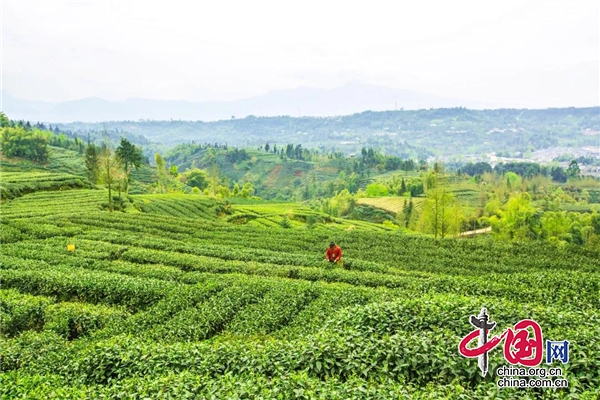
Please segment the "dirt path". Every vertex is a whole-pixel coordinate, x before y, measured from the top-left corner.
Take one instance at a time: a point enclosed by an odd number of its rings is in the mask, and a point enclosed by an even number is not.
[[[481,229],[469,231],[462,232],[461,231],[460,236],[472,236],[480,234],[490,233],[492,230],[492,228],[491,227],[487,227]]]

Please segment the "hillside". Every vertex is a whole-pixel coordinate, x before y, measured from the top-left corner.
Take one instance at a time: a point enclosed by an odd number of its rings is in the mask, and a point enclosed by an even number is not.
[[[310,229],[331,228],[337,230],[361,228],[368,231],[387,231],[391,229],[378,224],[334,217],[295,202],[263,201],[259,198],[240,198],[216,199],[210,196],[192,194],[192,188],[172,177],[162,178],[164,189],[159,189],[156,183],[159,179],[157,169],[145,164],[131,172],[130,192],[119,197],[114,191],[114,200],[120,211],[127,213],[140,213],[161,214],[165,216],[212,219],[235,226],[242,225],[270,227],[290,224],[289,228],[307,228],[307,217],[310,221]],[[43,203],[48,201],[60,203],[64,199],[69,203],[80,197],[85,200],[76,211],[94,211],[107,209],[107,192],[104,184],[93,185],[86,175],[84,156],[74,151],[49,146],[48,161],[43,163],[33,162],[24,158],[1,159],[0,190],[3,202],[3,215],[10,218],[14,205],[22,204],[35,205],[25,214],[40,215],[71,213],[71,208],[48,210]],[[250,170],[249,174],[256,179],[257,187],[261,181],[265,181],[265,188],[276,192],[289,185],[299,176],[297,168],[303,168],[307,171],[312,170],[314,164],[291,160],[282,160],[277,156],[255,152],[262,161],[251,169],[231,162],[222,152],[218,158],[218,166],[224,166],[220,180],[243,181],[244,175],[234,174],[239,170]],[[188,165],[198,165],[201,158],[193,158]],[[271,168],[284,173],[270,174]],[[155,194],[166,190],[174,193]],[[287,171],[294,171],[288,176]]]
[[[322,157],[313,161],[292,159],[275,154],[253,149],[244,149],[240,156],[236,156],[235,149],[214,148],[206,147],[181,147],[173,149],[165,154],[165,160],[169,163],[178,166],[179,170],[183,171],[187,169],[198,168],[211,171],[215,165],[221,181],[226,183],[230,186],[234,181],[243,184],[247,182],[251,183],[257,195],[263,198],[293,199],[297,196],[301,197],[300,192],[309,185],[318,186],[322,185],[327,181],[335,180],[343,169],[349,165],[348,160],[340,160],[337,164]],[[366,177],[362,184],[367,182]]]
[[[572,363],[566,366],[567,394],[590,398],[598,395],[600,375],[593,362],[595,349],[594,338],[600,334],[598,319],[599,252],[542,244],[512,245],[493,241],[441,240],[362,229],[342,229],[323,223],[317,230],[279,224],[282,213],[297,216],[311,212],[295,205],[233,205],[234,213],[217,217],[215,201],[190,195],[133,196],[129,213],[101,211],[104,190],[74,190],[28,194],[3,205],[1,268],[2,290],[1,386],[7,397],[116,398],[125,391],[144,397],[247,396],[258,391],[270,397],[296,398],[300,390],[306,398],[364,398],[365,390],[369,397],[448,398],[526,394],[540,398],[553,398],[553,392],[497,390],[495,383],[481,377],[476,360],[463,359],[456,350],[459,340],[471,330],[467,319],[484,305],[501,327],[511,326],[520,318],[532,317],[543,326],[545,337],[571,340]],[[322,260],[325,245],[333,239],[344,248],[345,269],[332,267]],[[491,366],[503,365],[501,352],[491,352]],[[246,220],[241,225],[234,222],[236,215]]]
[[[296,118],[288,116],[268,117],[249,116],[242,119],[230,119],[213,122],[191,121],[115,121],[103,123],[61,123],[60,128],[73,131],[100,130],[105,125],[107,129],[129,132],[168,145],[186,142],[226,144],[241,147],[259,147],[266,143],[282,145],[289,143],[301,143],[303,147],[342,151],[348,154],[358,154],[362,147],[373,147],[386,153],[414,159],[425,158],[433,155],[446,157],[472,155],[488,160],[490,153],[514,157],[523,157],[526,153],[541,149],[559,149],[571,148],[588,155],[599,146],[600,118],[600,107],[534,110],[518,109],[474,110],[459,108],[410,111],[406,110],[374,112],[369,111],[336,117],[306,117]],[[592,146],[592,150],[582,151],[586,147]]]
[[[354,199],[347,189],[338,191],[335,182],[366,186],[366,193],[404,187],[407,195],[438,175],[428,171],[403,170],[379,171],[370,161],[391,165],[398,161],[367,151],[360,160],[290,148],[287,154],[310,159],[295,159],[261,150],[184,146],[170,155],[183,166],[195,167],[211,160],[220,168],[218,183],[256,176],[256,186],[282,192],[299,178],[299,191],[312,175],[315,187],[333,185],[334,196],[308,201],[266,201],[254,196],[206,195],[189,187],[177,176],[147,165],[132,170],[131,193],[113,193],[114,212],[109,211],[105,184],[91,185],[86,177],[83,154],[50,146],[46,162],[32,162],[22,158],[2,159],[1,185],[3,193],[0,238],[1,281],[0,386],[6,398],[121,398],[132,393],[141,398],[252,398],[259,392],[266,398],[439,398],[510,397],[555,398],[555,391],[498,389],[496,368],[506,364],[501,351],[490,352],[490,376],[482,378],[475,359],[464,358],[456,351],[459,341],[473,329],[468,318],[485,306],[501,330],[527,317],[542,325],[544,338],[570,341],[571,362],[560,366],[569,385],[560,395],[592,399],[600,395],[600,373],[595,364],[595,339],[600,333],[600,254],[593,215],[574,218],[568,241],[529,241],[514,243],[489,237],[438,239],[397,227],[395,215],[405,215],[404,200],[411,199],[416,213],[424,210],[428,198],[380,195],[359,198],[344,219],[335,215]],[[457,175],[442,175],[451,193],[474,210],[480,208],[482,181]],[[521,182],[513,172],[501,175],[482,174],[494,190]],[[343,248],[343,267],[324,261],[324,251],[332,239]],[[598,182],[580,179],[561,186],[562,198]],[[557,212],[542,218],[544,230],[557,231],[562,223]],[[353,216],[367,216],[382,223],[355,220]],[[587,239],[578,245],[577,231]]]
[[[86,177],[83,160],[75,151],[54,147],[50,147],[48,162],[42,164],[33,162],[22,158],[7,159],[0,154],[0,199],[8,199],[21,196],[28,193],[47,190],[63,190],[77,188],[89,188],[93,186]]]

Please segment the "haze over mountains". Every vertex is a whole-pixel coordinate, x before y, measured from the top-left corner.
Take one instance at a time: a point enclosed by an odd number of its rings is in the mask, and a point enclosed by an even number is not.
[[[474,109],[519,107],[519,104],[499,104],[425,94],[418,92],[354,82],[332,89],[304,87],[286,90],[272,91],[265,95],[228,102],[221,101],[197,102],[133,98],[122,101],[111,101],[98,98],[87,98],[78,100],[56,103],[18,99],[3,91],[3,110],[10,118],[46,122],[69,122],[74,121],[89,122],[150,119],[155,120],[194,120],[211,121],[234,118],[243,118],[249,115],[262,116],[325,116],[346,115],[368,110],[381,111],[398,109],[415,110],[420,109],[462,107]]]

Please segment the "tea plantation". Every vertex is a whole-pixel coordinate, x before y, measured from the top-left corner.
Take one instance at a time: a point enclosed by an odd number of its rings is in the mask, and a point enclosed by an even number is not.
[[[123,398],[233,398],[295,399],[476,398],[566,398],[597,399],[600,394],[600,252],[580,248],[545,244],[504,244],[489,238],[439,240],[389,231],[382,225],[333,219],[295,204],[253,204],[225,205],[198,195],[132,195],[126,202],[125,212],[109,212],[102,207],[107,192],[88,189],[61,176],[53,176],[51,182],[64,180],[73,190],[28,193],[26,182],[16,182],[10,174],[9,191],[21,190],[23,196],[2,203],[0,389],[2,398],[44,399]],[[476,360],[463,358],[458,352],[458,342],[474,328],[467,321],[484,306],[498,325],[494,334],[528,317],[540,323],[546,340],[570,340],[570,361],[561,366],[570,386],[565,389],[496,389],[495,368],[507,364],[500,349],[490,352],[490,374],[482,379]],[[322,257],[331,239],[343,246],[345,267],[331,267]],[[308,214],[317,222],[312,228],[305,223]]]

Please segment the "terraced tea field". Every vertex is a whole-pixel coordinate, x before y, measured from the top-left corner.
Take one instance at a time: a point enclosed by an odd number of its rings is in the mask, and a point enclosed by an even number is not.
[[[364,204],[368,205],[388,211],[395,213],[400,213],[404,208],[404,202],[410,200],[405,197],[385,197],[363,198],[357,199],[357,204]],[[413,198],[414,207],[417,209],[422,209],[425,198]]]
[[[18,197],[28,193],[46,190],[63,190],[77,188],[91,188],[92,186],[88,180],[84,178],[70,174],[40,171],[26,173],[20,172],[2,172],[2,178],[0,186],[0,198],[7,199]]]
[[[570,398],[597,399],[600,394],[600,254],[596,251],[539,244],[503,244],[487,238],[472,240],[439,240],[387,231],[379,225],[363,223],[348,231],[354,222],[321,219],[315,229],[308,229],[301,217],[313,212],[296,204],[272,204],[224,205],[209,198],[189,195],[132,196],[124,212],[101,211],[106,194],[102,189],[29,193],[2,204],[1,301],[0,390],[3,398],[49,399],[114,398],[273,398],[285,399],[478,398]],[[542,325],[545,339],[570,341],[570,362],[562,366],[569,389],[496,389],[495,375],[482,378],[475,359],[464,359],[457,351],[459,341],[472,330],[468,316],[477,313],[486,306],[501,330],[527,317]],[[322,260],[325,247],[333,239],[343,247],[346,269],[334,268]],[[490,352],[490,372],[506,363],[500,351]],[[294,223],[287,229],[279,223],[285,214]]]

